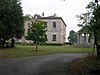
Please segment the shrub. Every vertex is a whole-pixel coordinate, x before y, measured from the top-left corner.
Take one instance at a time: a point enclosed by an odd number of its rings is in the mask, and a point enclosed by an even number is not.
[[[50,46],[62,46],[64,44],[60,43],[41,43],[38,45]],[[17,45],[34,45],[34,43],[30,42],[16,42]]]
[[[60,43],[41,43],[40,45],[52,46],[62,46],[64,44]]]
[[[69,45],[73,45],[73,43],[67,42],[64,44]]]
[[[16,44],[23,45],[34,45],[34,43],[26,42],[16,42]]]

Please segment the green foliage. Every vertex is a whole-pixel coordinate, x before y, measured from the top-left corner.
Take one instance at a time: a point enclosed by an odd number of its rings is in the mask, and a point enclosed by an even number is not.
[[[97,3],[97,6],[96,3],[92,2],[90,2],[86,8],[87,8],[87,13],[83,13],[83,14],[81,14],[80,16],[77,17],[79,18],[80,21],[80,24],[79,25],[82,25],[83,27],[82,27],[81,31],[83,31],[84,33],[89,33],[91,35],[94,36],[94,45],[96,45],[96,49],[97,49],[97,55],[98,55],[98,57],[100,57],[100,52],[99,52],[99,49],[97,47],[99,43],[100,37],[99,36],[100,36],[100,12],[99,11],[100,11],[100,5]],[[95,46],[94,47],[95,47]]]
[[[79,31],[82,33],[83,32],[84,33],[88,33],[92,34],[93,33],[93,29],[94,23],[93,25],[93,20],[92,20],[94,15],[93,14],[94,8],[96,8],[96,4],[94,2],[90,2],[87,6],[87,8],[86,6],[87,12],[85,13],[83,13],[80,15],[76,17],[80,20],[78,21],[80,21],[78,25],[80,27],[81,27],[83,28]]]
[[[34,41],[35,45],[37,42],[39,44],[41,42],[46,42],[47,40],[45,27],[44,23],[41,21],[36,21],[31,23],[33,24],[31,26],[33,27],[30,27],[30,29],[28,33],[28,36],[26,36],[26,39]]]
[[[64,44],[60,43],[42,43],[39,45],[51,46],[62,46]]]
[[[99,32],[100,30],[100,11],[99,13],[100,9],[100,5],[98,5],[96,9],[94,9],[93,13],[94,17],[91,19],[91,23],[95,24],[93,25],[92,25],[95,31]]]
[[[28,45],[34,45],[34,43],[28,42],[18,42],[14,43],[17,45],[23,45],[21,46]]]
[[[71,43],[77,43],[77,33],[75,31],[71,30],[69,34],[68,41]]]
[[[24,21],[22,15],[23,15],[22,11],[21,2],[18,0],[0,0],[0,38],[2,38],[6,40],[7,39],[14,38],[12,37],[21,38],[22,35],[24,31]]]
[[[37,47],[41,41],[42,43],[47,41],[46,29],[44,28],[46,28],[43,22],[38,20],[34,21],[36,22],[32,22],[32,24],[30,28],[26,37],[27,40],[31,40],[35,42],[33,43],[36,44],[36,50],[37,52]]]
[[[60,43],[41,43],[38,45],[49,46],[62,46],[64,44]],[[31,45],[29,46],[34,45],[36,45],[34,43],[30,42],[16,42],[16,45],[23,45],[21,46],[27,45]]]
[[[23,15],[24,19],[24,20],[28,20],[33,18],[32,17],[30,14],[26,14],[24,17]]]
[[[98,3],[97,5],[93,2],[91,2],[87,5],[86,10],[87,8],[87,13],[84,13],[76,17],[80,18],[79,19],[80,23],[78,26],[82,26],[82,28],[80,32],[81,32],[85,33],[83,32],[88,33],[92,35],[93,35],[94,31],[96,34],[97,35],[93,37],[95,37],[97,40],[97,37],[96,36],[100,36],[98,34],[100,31],[100,11],[99,13],[100,9],[100,5]]]

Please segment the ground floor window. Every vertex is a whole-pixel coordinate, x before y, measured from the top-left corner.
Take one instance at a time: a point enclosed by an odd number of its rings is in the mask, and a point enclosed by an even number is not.
[[[56,41],[56,35],[53,35],[53,39],[52,37],[53,41]]]

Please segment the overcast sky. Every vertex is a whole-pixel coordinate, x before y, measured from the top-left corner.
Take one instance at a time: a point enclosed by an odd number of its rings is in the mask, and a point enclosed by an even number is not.
[[[80,15],[78,14],[83,13],[86,11],[85,8],[90,1],[93,1],[91,0],[64,0],[66,1],[60,0],[24,0],[20,1],[22,2],[23,11],[24,15],[27,14],[31,14],[33,16],[34,14],[38,14],[42,15],[42,13],[43,11],[45,16],[50,16],[56,13],[58,17],[62,17],[64,20],[67,26],[67,37],[68,35],[70,30],[78,31],[79,29],[78,25],[77,27],[78,21],[76,17],[76,15]]]

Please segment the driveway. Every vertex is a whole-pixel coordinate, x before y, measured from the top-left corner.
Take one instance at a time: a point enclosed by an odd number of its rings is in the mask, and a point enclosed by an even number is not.
[[[71,75],[71,72],[69,68],[69,64],[74,60],[78,58],[83,57],[87,55],[87,53],[58,53],[60,54],[55,54],[40,56],[27,57],[19,58],[12,58],[0,59],[0,75]]]

